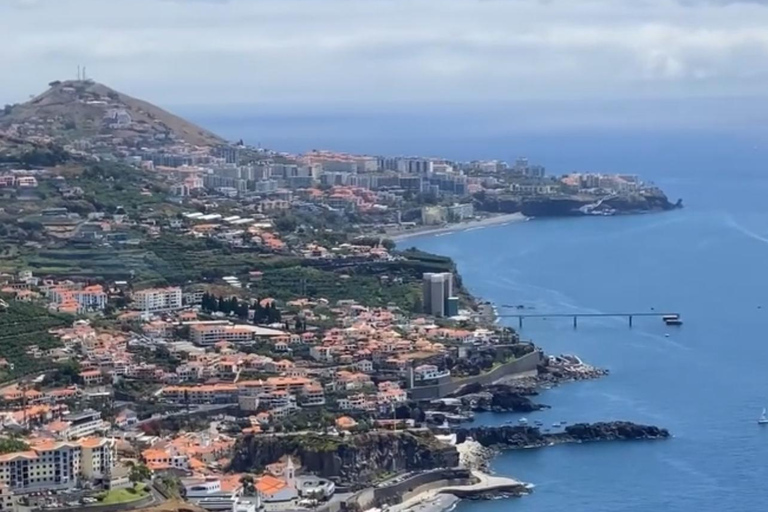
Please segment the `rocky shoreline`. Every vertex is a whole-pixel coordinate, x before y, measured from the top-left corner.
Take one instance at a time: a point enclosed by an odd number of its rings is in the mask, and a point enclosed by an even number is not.
[[[566,426],[562,432],[552,433],[544,433],[539,428],[527,426],[509,426],[462,428],[456,429],[457,443],[463,443],[470,438],[484,447],[503,449],[518,449],[542,447],[565,443],[577,443],[611,441],[630,441],[667,439],[671,436],[668,430],[660,427],[638,424],[626,421],[614,421],[610,422],[582,423]]]
[[[556,356],[550,355],[544,364],[538,366],[535,374],[510,376],[503,379],[498,382],[509,386],[522,395],[537,395],[540,389],[548,389],[562,384],[579,381],[598,379],[610,374],[608,369],[599,368],[583,362],[578,356],[567,354]]]
[[[565,383],[600,378],[609,374],[608,370],[595,367],[585,363],[576,356],[570,355],[548,356],[544,364],[539,365],[535,371],[527,374],[509,376],[487,386],[476,383],[465,386],[451,396],[456,399],[461,402],[439,401],[430,405],[444,412],[464,414],[468,412],[527,413],[549,408],[546,404],[537,403],[528,397],[539,395],[539,391]]]

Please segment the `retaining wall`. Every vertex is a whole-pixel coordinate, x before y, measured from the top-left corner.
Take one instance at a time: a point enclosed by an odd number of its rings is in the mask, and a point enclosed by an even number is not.
[[[484,374],[458,379],[453,379],[449,381],[429,386],[425,386],[415,387],[408,390],[411,397],[416,400],[430,400],[444,397],[456,391],[463,386],[470,384],[479,383],[483,385],[488,385],[505,376],[532,371],[543,361],[544,355],[540,350],[536,350],[513,361],[501,365],[489,372]]]
[[[366,489],[354,495],[347,500],[347,504],[357,504],[361,510],[384,504],[399,503],[426,490],[447,485],[464,485],[471,479],[471,471],[464,469],[442,469],[416,475],[411,478],[390,486]]]

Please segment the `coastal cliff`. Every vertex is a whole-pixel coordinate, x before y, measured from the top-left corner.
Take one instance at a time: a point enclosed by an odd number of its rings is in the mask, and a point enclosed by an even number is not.
[[[530,196],[526,197],[510,196],[486,197],[476,203],[477,210],[498,213],[521,213],[528,217],[556,217],[579,216],[586,214],[579,209],[594,203],[599,199],[593,196],[565,195],[567,196]],[[604,199],[602,206],[615,210],[615,214],[624,214],[666,211],[682,207],[682,200],[672,203],[662,191],[658,190],[639,194],[626,194]]]
[[[429,432],[372,432],[345,437],[337,437],[318,434],[272,435],[246,436],[238,441],[230,469],[237,472],[259,470],[287,455],[297,457],[306,471],[354,487],[364,486],[383,474],[455,467],[459,465],[459,454],[456,448],[440,442]]]
[[[561,432],[553,433],[544,433],[538,428],[527,426],[515,426],[481,427],[456,430],[458,444],[470,438],[486,447],[496,447],[509,449],[539,447],[562,443],[572,443],[606,441],[650,440],[665,439],[670,437],[668,430],[653,426],[643,425],[622,421],[615,422],[581,423],[568,426]]]

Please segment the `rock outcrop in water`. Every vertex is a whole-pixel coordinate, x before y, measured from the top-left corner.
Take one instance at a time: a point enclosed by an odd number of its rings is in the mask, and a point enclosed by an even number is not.
[[[430,432],[372,432],[343,437],[316,434],[268,435],[245,436],[236,443],[231,469],[237,472],[259,470],[287,455],[297,457],[306,471],[354,487],[361,487],[383,474],[442,468],[451,468],[459,465],[459,454],[456,447],[439,442]]]
[[[548,406],[534,402],[514,387],[507,384],[495,384],[484,386],[478,383],[473,383],[462,388],[454,395],[461,398],[463,406],[476,412],[488,411],[499,412],[532,412],[547,408]]]
[[[509,426],[469,428],[456,430],[457,442],[461,442],[470,437],[486,447],[515,448],[525,448],[547,446],[552,444],[565,443],[607,441],[656,440],[670,437],[668,430],[654,426],[641,425],[630,422],[614,421],[615,422],[581,423],[568,426],[561,432],[553,433],[543,433],[539,428],[527,426]]]

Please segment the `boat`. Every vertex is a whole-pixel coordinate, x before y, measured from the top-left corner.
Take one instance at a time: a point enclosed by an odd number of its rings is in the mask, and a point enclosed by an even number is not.
[[[553,429],[554,428],[559,428],[561,426],[560,423],[556,423],[558,422],[552,424]]]
[[[528,421],[527,418],[520,418],[518,421],[518,423],[525,425],[529,422]]]
[[[679,314],[671,314],[669,315],[664,315],[663,314],[662,319],[666,325],[675,326],[677,326],[682,325],[682,321]]]
[[[768,418],[766,415],[766,410],[764,407],[761,415],[758,420],[758,424],[760,425],[764,425],[768,424]]]
[[[543,425],[543,422],[540,420],[536,420],[535,423],[535,425],[539,426]]]

